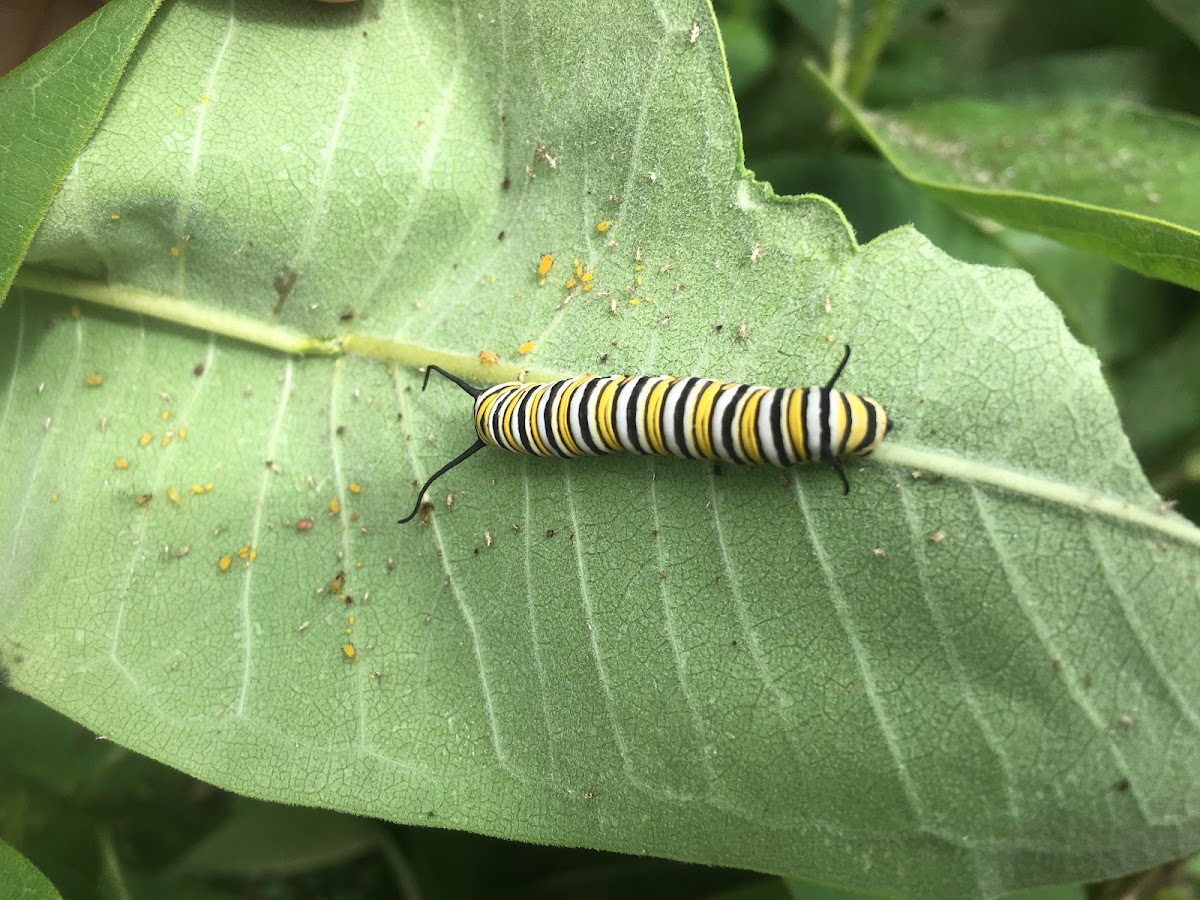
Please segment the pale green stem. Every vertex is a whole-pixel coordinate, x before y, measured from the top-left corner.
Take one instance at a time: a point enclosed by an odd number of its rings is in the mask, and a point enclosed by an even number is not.
[[[899,0],[873,0],[866,24],[866,29],[854,49],[850,65],[850,70],[845,83],[845,91],[856,100],[861,98],[873,75],[879,58],[891,32],[899,7]]]
[[[829,80],[840,90],[844,88],[849,70],[854,0],[837,0],[837,10],[834,31],[830,49]]]
[[[108,894],[116,900],[133,900],[125,883],[121,868],[121,864],[116,850],[111,829],[105,826],[99,830],[98,836],[100,848],[101,866],[101,877],[108,888]]]
[[[926,473],[936,473],[968,483],[994,486],[1014,493],[1101,516],[1128,525],[1140,526],[1189,545],[1200,547],[1200,528],[1163,505],[1149,507],[1099,493],[1076,485],[955,456],[944,452],[897,443],[882,444],[873,454],[875,459]]]
[[[423,895],[417,875],[407,857],[388,836],[384,835],[379,839],[379,849],[392,872],[397,890],[397,896],[407,900],[422,900]]]
[[[152,294],[125,287],[53,273],[21,269],[14,280],[16,286],[82,299],[117,309],[256,344],[296,355],[336,355],[342,352],[338,341],[319,339],[235,313],[161,294]]]

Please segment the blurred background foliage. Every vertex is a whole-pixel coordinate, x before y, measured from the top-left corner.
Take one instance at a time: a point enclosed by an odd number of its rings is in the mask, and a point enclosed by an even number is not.
[[[746,166],[781,194],[817,193],[831,198],[844,210],[861,243],[909,222],[950,254],[965,261],[1026,269],[1057,304],[1077,338],[1099,353],[1129,437],[1155,487],[1194,521],[1200,521],[1200,310],[1194,290],[1145,277],[1093,253],[967,215],[905,178],[850,128],[805,68],[806,61],[868,109],[897,110],[944,99],[982,99],[1032,108],[1086,103],[1200,113],[1200,3],[1171,0],[714,0],[744,136]],[[860,895],[829,887],[740,872],[581,850],[539,847],[432,828],[403,827],[319,810],[301,810],[235,797],[116,746],[0,685],[0,888],[13,871],[10,847],[18,847],[67,898],[564,897],[852,898]],[[1196,897],[1200,868],[1183,862],[1108,884],[1049,888],[1020,895],[1028,899]],[[55,896],[29,887],[23,896]]]

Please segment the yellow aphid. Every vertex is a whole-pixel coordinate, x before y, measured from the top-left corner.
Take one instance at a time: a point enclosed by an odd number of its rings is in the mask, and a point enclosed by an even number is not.
[[[354,660],[357,655],[356,647],[351,643],[348,642],[343,645],[342,650],[344,657],[348,660]]]
[[[114,463],[115,468],[119,470],[127,470],[130,464],[128,460],[124,458],[117,458]]]
[[[335,515],[339,514],[341,509],[340,502],[337,498],[332,498],[329,503],[329,509],[331,514]]]
[[[605,233],[610,229],[613,224],[611,220],[605,220],[598,223],[596,227],[596,230],[601,233]]]
[[[352,493],[357,494],[361,492],[361,486],[355,482],[351,482],[348,486],[348,490]]]
[[[203,486],[199,484],[193,483],[190,488],[190,494],[195,495],[203,494],[204,490]]]
[[[584,268],[579,259],[575,259],[573,262],[573,267],[577,278],[582,278],[584,272]]]
[[[168,446],[171,441],[172,433],[168,432],[161,440],[161,446],[164,447]]]
[[[180,248],[177,246],[171,246],[170,251],[172,257],[178,258],[180,255]]]
[[[533,342],[527,341],[520,345],[517,349],[517,354],[525,355],[533,351],[535,346]]]
[[[166,490],[166,494],[171,501],[177,503],[180,501],[180,496],[177,490],[173,487],[168,487]]]
[[[479,354],[479,360],[482,365],[487,366],[496,366],[500,361],[499,356],[490,350],[482,350]]]
[[[221,556],[218,563],[219,571],[223,573],[228,572],[232,563],[232,558],[227,554]]]
[[[213,483],[209,482],[205,484],[205,492],[210,492],[212,491],[214,486]]]
[[[181,440],[185,440],[187,437],[187,432],[186,428],[180,427],[177,432],[178,436]]]
[[[569,278],[565,283],[565,289],[570,290],[576,287],[578,282],[575,278]]]
[[[96,373],[88,375],[85,379],[86,386],[93,387],[100,386],[103,382],[103,375]]]
[[[170,411],[167,409],[163,409],[160,413],[160,417],[162,421],[167,421],[170,417]]]
[[[554,262],[554,256],[550,254],[543,254],[540,259],[537,268],[537,276],[542,279],[549,274]]]

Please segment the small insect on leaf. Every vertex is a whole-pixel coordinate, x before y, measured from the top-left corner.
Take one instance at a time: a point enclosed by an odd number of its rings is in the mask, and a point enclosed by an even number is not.
[[[606,233],[610,229],[613,224],[611,220],[603,220],[597,224],[596,228],[597,232],[602,233]]]
[[[500,357],[495,353],[489,350],[482,350],[479,354],[479,361],[482,365],[491,367],[497,365],[500,361]]]
[[[337,498],[332,498],[329,503],[329,509],[331,514],[338,515],[341,509],[340,502]]]
[[[554,263],[554,256],[551,254],[543,254],[540,258],[537,266],[536,273],[540,284],[544,284],[546,276],[548,275]]]
[[[90,387],[99,387],[103,382],[103,376],[98,373],[94,373],[87,376],[85,380],[86,385]]]
[[[305,533],[309,531],[313,528],[314,522],[311,518],[301,518],[295,522],[295,530],[299,533]]]
[[[348,660],[354,660],[357,656],[357,651],[354,644],[348,642],[343,645],[342,650],[344,657]]]
[[[129,461],[124,458],[119,458],[114,461],[114,467],[119,470],[125,470],[129,469]]]
[[[232,557],[227,554],[220,556],[218,564],[219,571],[225,573],[229,571],[232,563]]]
[[[517,347],[517,353],[521,355],[526,355],[533,351],[535,344],[531,341],[526,341]]]

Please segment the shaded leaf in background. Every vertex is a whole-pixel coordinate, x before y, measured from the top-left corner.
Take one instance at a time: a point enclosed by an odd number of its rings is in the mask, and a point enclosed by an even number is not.
[[[1196,45],[1200,47],[1200,6],[1193,0],[1150,0],[1150,4],[1188,36]]]
[[[1115,260],[1143,274],[1195,288],[1200,287],[1200,179],[1187,176],[1200,162],[1193,154],[1200,143],[1200,126],[1194,118],[1161,110],[1126,109],[1109,105],[1034,109],[969,100],[947,101],[898,111],[870,112],[858,108],[811,67],[815,82],[828,91],[833,102],[854,120],[856,128],[905,176],[954,207],[1024,230],[1033,231]]]
[[[173,875],[209,875],[292,874],[354,860],[379,848],[383,841],[380,827],[364,819],[321,810],[291,807],[249,800],[241,802],[221,827],[171,864]]]
[[[781,0],[781,4],[828,53],[834,42],[841,0]],[[897,32],[920,21],[939,5],[942,0],[899,0],[894,27]],[[874,7],[879,5],[866,2],[851,3],[852,12],[850,41],[854,42],[860,39]]]
[[[51,200],[84,143],[92,133],[142,33],[161,0],[128,0],[109,4],[0,80],[0,103],[5,125],[0,130],[0,194],[0,304]]]
[[[10,539],[0,626],[15,686],[115,739],[221,786],[272,799],[496,834],[760,869],[902,893],[994,895],[1021,885],[1099,877],[1193,850],[1198,674],[1188,660],[1199,633],[1197,531],[1159,507],[1127,444],[1093,354],[1078,345],[1026,274],[959,264],[907,228],[857,248],[838,210],[819,197],[779,199],[746,177],[714,23],[683,3],[612,17],[607,4],[508,6],[490,18],[440,4],[329,9],[172,4],[157,18],[103,124],[50,213],[0,324],[1,527]],[[479,381],[583,371],[688,371],[767,383],[815,383],[827,378],[845,341],[856,349],[844,383],[885,401],[900,427],[876,458],[853,465],[850,498],[822,466],[786,473],[624,457],[562,465],[483,453],[440,485],[427,525],[395,526],[420,480],[470,439],[469,402],[444,383],[421,395],[414,365],[437,361]],[[106,284],[62,275],[103,262]],[[541,286],[534,267],[549,252],[556,266]]]

